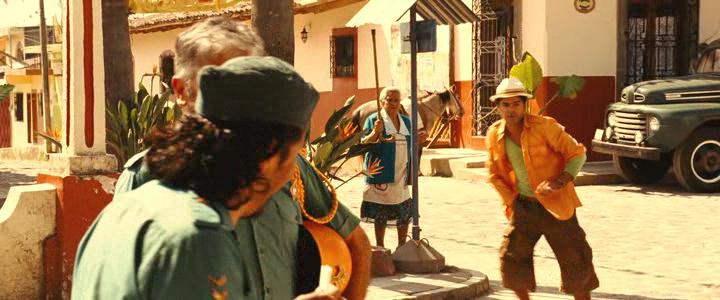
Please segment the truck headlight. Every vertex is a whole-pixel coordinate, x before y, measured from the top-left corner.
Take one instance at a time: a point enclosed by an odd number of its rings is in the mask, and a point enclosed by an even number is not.
[[[659,130],[660,128],[660,122],[656,117],[652,116],[648,118],[648,125],[649,133],[652,134]]]
[[[608,126],[611,127],[615,127],[617,124],[617,118],[615,113],[613,112],[612,112],[608,114],[608,120],[607,118]]]

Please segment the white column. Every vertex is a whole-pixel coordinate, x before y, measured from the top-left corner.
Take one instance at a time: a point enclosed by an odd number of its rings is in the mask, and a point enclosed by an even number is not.
[[[63,49],[63,98],[67,100],[63,120],[63,153],[59,155],[51,155],[51,167],[54,172],[82,175],[104,173],[117,170],[114,156],[106,155],[105,131],[105,99],[102,17],[101,0],[64,0],[63,5],[63,22],[64,26]]]

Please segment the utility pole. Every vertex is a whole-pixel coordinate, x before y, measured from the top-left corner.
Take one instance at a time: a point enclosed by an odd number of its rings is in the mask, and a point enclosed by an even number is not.
[[[45,19],[44,0],[39,0],[40,26],[41,56],[41,65],[43,85],[43,106],[44,126],[44,130],[47,131],[51,129],[50,103],[49,86],[49,67],[48,65],[49,61],[47,47],[47,28]],[[50,153],[50,141],[46,139],[46,152]],[[45,133],[51,134],[49,131]]]

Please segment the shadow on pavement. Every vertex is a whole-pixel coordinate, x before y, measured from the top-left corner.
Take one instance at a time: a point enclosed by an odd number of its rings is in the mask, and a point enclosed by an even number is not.
[[[688,191],[676,182],[661,182],[656,184],[648,185],[627,185],[617,191],[627,192],[631,192],[649,195],[653,195],[658,196],[658,195],[677,196],[711,196],[720,194],[720,193],[696,193]]]
[[[565,294],[560,291],[558,287],[538,286],[535,292],[530,295],[531,299],[573,299],[572,295]],[[656,298],[639,295],[621,294],[614,293],[592,292],[591,296],[594,299],[630,300],[674,300],[678,298]],[[497,300],[516,299],[513,292],[503,287],[500,281],[496,280],[490,280],[492,292],[488,295],[475,300]]]
[[[30,176],[25,174],[21,174],[3,171],[0,171],[0,209],[4,203],[8,193],[11,186],[33,184],[36,182],[36,176]]]

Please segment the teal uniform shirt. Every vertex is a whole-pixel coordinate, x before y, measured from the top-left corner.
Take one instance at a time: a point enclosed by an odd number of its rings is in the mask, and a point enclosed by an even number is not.
[[[260,291],[262,299],[292,299],[295,295],[297,270],[296,266],[297,248],[299,237],[298,231],[303,219],[298,202],[291,198],[290,183],[275,194],[258,215],[240,220],[235,229],[238,238],[243,244],[241,251],[248,260],[246,266],[256,285],[254,289]],[[320,178],[307,161],[298,155],[296,159],[305,189],[305,200],[306,210],[315,217],[324,217],[332,208],[332,197]],[[116,188],[116,198],[124,192],[138,187],[151,178],[146,167],[142,162],[142,155],[137,155],[128,161],[127,168],[120,177],[132,180],[118,181]],[[340,204],[335,216],[328,225],[345,238],[359,225],[359,218],[350,212],[346,206]]]
[[[238,250],[246,246],[243,240],[236,238],[227,210],[220,205],[209,205],[199,202],[198,196],[192,192],[169,188],[153,180],[134,191],[119,195],[119,201],[114,201],[103,210],[80,242],[73,276],[72,299],[255,299],[259,297],[253,289],[256,284],[245,266],[246,260]]]

